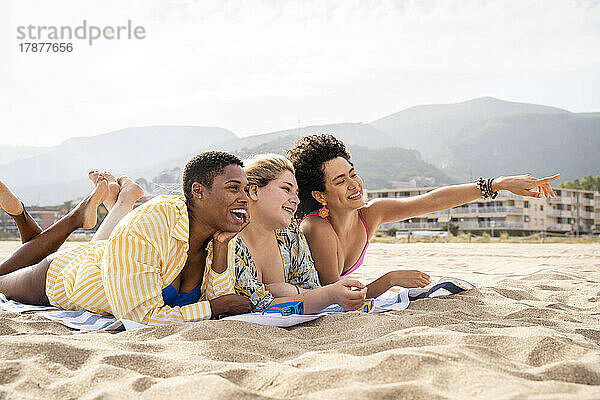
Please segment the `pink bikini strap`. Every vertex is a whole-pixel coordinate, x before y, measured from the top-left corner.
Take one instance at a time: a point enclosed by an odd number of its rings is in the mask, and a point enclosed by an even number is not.
[[[361,209],[359,209],[358,211],[359,217],[360,215],[361,221],[362,221],[367,234],[367,245],[369,242],[369,232],[368,227],[364,218],[362,214]]]
[[[365,228],[366,233],[367,235],[367,239],[362,251],[358,259],[350,269],[341,275],[340,276],[340,277],[344,277],[348,275],[357,269],[362,265],[367,249],[369,245],[369,232],[368,227],[362,215],[361,210],[360,208],[358,212],[361,219]]]

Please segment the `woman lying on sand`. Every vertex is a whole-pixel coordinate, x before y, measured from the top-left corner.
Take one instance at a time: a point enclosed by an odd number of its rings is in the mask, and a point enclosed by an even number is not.
[[[95,190],[71,212],[45,231],[35,226],[21,204],[4,185],[0,185],[0,206],[16,219],[24,244],[0,264],[0,290],[7,298],[30,304],[57,306],[68,310],[81,309],[153,325],[206,319],[225,313],[232,314],[248,312],[252,305],[246,297],[233,294],[234,278],[227,266],[227,243],[245,224],[248,198],[245,192],[247,184],[241,161],[235,156],[220,152],[208,152],[195,157],[186,166],[184,173],[184,196],[159,196],[131,212],[117,224],[144,192],[127,177],[116,180],[107,174],[91,174],[96,183]],[[93,241],[53,254],[76,228],[93,228],[96,223],[96,208],[103,200],[110,210]],[[117,196],[114,184],[120,185]]]
[[[538,197],[554,195],[549,183],[558,178],[559,174],[538,180],[530,175],[509,176],[467,184],[439,188],[425,194],[403,199],[377,199],[366,204],[363,198],[363,181],[355,170],[343,142],[330,135],[314,135],[300,139],[294,148],[288,152],[295,169],[299,188],[300,202],[296,216],[303,219],[299,228],[305,234],[322,284],[331,284],[354,271],[362,264],[370,239],[380,225],[451,208],[474,200],[481,196],[495,198],[498,190],[506,190],[521,196]],[[430,277],[425,273],[414,270],[398,270],[389,272],[368,285],[367,297],[377,297],[394,286],[413,287],[423,287],[430,283]]]
[[[249,297],[254,309],[261,310],[271,305],[289,301],[304,300],[304,311],[309,314],[318,312],[331,304],[338,304],[347,309],[357,309],[363,304],[367,289],[358,281],[347,279],[340,280],[330,285],[320,287],[319,281],[306,240],[296,226],[290,225],[298,204],[297,187],[293,166],[287,158],[274,154],[266,154],[255,157],[246,162],[245,170],[249,184],[249,207],[250,221],[243,231],[231,241],[229,251],[235,254],[235,260],[236,292]]]

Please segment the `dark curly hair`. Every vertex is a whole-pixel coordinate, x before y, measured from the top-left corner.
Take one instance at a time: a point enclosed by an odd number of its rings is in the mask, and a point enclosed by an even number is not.
[[[350,155],[346,149],[344,143],[333,136],[328,134],[320,134],[303,137],[297,141],[295,146],[287,152],[296,172],[295,174],[299,189],[299,196],[300,202],[296,214],[296,218],[300,219],[322,206],[313,198],[311,191],[325,191],[325,180],[323,164],[328,161],[340,157],[346,159],[351,165]]]
[[[233,164],[243,167],[242,161],[234,155],[224,152],[214,151],[204,152],[196,156],[186,164],[183,174],[183,189],[186,203],[189,207],[192,203],[192,186],[194,182],[197,182],[211,190],[215,176],[223,172],[224,168]]]

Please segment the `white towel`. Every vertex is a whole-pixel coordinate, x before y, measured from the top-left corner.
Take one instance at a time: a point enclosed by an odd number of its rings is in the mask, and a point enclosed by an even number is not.
[[[468,282],[457,278],[447,277],[443,277],[422,288],[400,288],[400,292],[388,291],[375,299],[373,307],[369,313],[379,313],[387,311],[398,311],[406,309],[411,301],[420,299],[460,293],[460,292],[474,288],[475,286]],[[329,306],[317,314],[309,315],[291,315],[285,316],[274,314],[251,313],[232,316],[224,318],[224,320],[238,320],[265,325],[283,327],[287,327],[310,321],[321,317],[327,315],[343,313],[342,307],[336,304]]]
[[[0,308],[10,312],[42,311],[39,315],[62,324],[71,328],[81,330],[114,330],[133,329],[147,326],[136,322],[128,320],[118,320],[112,315],[105,316],[82,310],[73,311],[60,309],[52,306],[41,306],[24,304],[15,301],[9,300],[0,292]]]
[[[61,310],[54,307],[28,305],[9,300],[0,292],[0,308],[9,311],[17,312],[34,311],[43,311],[40,315],[51,320],[55,321],[74,329],[83,330],[128,330],[145,327],[145,325],[129,320],[118,320],[112,316],[104,316],[82,310],[78,311]],[[400,288],[399,292],[388,291],[374,300],[374,306],[369,313],[378,313],[393,310],[397,311],[406,309],[411,301],[427,298],[453,294],[474,288],[473,284],[460,279],[449,277],[443,277],[422,288]],[[280,327],[289,327],[316,319],[327,315],[345,313],[339,305],[335,304],[326,308],[317,314],[307,315],[294,315],[284,316],[276,314],[249,313],[223,318],[223,320],[235,320]]]

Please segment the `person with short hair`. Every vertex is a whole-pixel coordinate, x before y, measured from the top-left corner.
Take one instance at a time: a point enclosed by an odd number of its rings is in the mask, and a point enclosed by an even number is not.
[[[143,324],[156,325],[208,319],[223,314],[235,314],[250,311],[251,304],[248,298],[234,294],[234,272],[227,268],[227,248],[229,241],[247,224],[247,180],[240,160],[231,154],[220,152],[206,152],[195,157],[186,166],[183,179],[184,196],[158,196],[130,212],[117,223],[107,239],[89,242],[53,254],[56,241],[49,247],[43,247],[45,230],[23,246],[36,241],[41,247],[29,246],[29,255],[25,258],[19,249],[0,264],[0,291],[10,299],[31,304],[56,306],[69,310],[83,309],[100,314],[111,314],[120,319],[129,319]],[[90,228],[96,225],[96,208],[106,197],[108,190],[107,180],[99,176],[95,189],[65,221],[73,220],[71,224],[63,223],[61,233],[64,239],[78,227]],[[8,193],[0,191],[0,203],[13,204]],[[106,218],[110,221],[115,206]],[[34,258],[42,261],[31,262]]]

